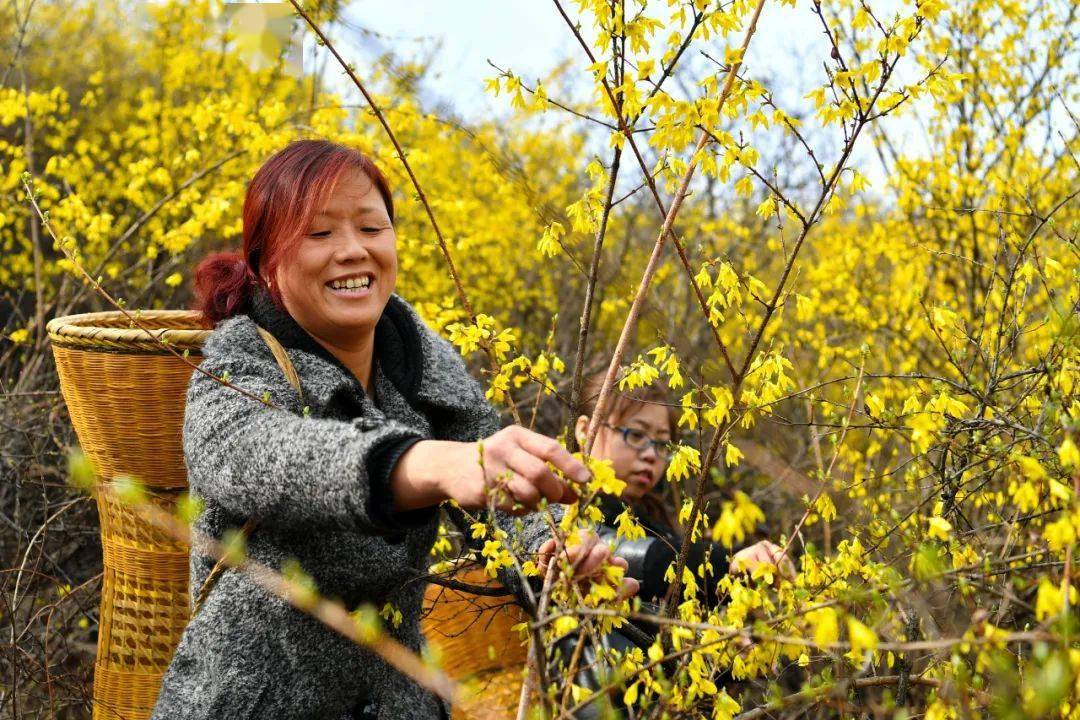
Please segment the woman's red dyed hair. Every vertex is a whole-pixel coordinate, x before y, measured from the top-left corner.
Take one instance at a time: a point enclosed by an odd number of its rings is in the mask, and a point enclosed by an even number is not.
[[[211,253],[199,262],[194,273],[195,298],[194,308],[202,313],[208,327],[246,310],[256,285],[266,285],[268,278],[272,278],[278,266],[292,254],[315,215],[329,196],[345,170],[358,169],[370,179],[384,200],[390,221],[394,222],[393,202],[390,189],[384,175],[369,157],[356,149],[322,139],[306,139],[293,141],[269,158],[254,175],[247,189],[242,213],[243,229],[243,250]],[[279,308],[283,308],[280,290],[275,287],[270,293]]]

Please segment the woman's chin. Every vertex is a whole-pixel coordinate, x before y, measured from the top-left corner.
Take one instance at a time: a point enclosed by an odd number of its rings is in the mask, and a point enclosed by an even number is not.
[[[336,302],[331,302],[326,309],[326,316],[333,319],[334,324],[344,327],[354,325],[358,327],[370,326],[377,322],[385,306],[379,306],[377,297],[370,296],[364,300],[357,300],[347,299]]]

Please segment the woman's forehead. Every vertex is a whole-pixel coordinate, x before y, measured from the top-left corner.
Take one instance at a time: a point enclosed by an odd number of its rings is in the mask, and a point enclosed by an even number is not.
[[[638,402],[627,408],[623,415],[624,424],[639,426],[646,429],[651,429],[658,432],[668,430],[668,409],[662,405],[651,403],[642,403]]]
[[[385,203],[374,182],[365,174],[359,171],[347,172],[340,178],[323,205],[316,213],[316,217],[324,216],[338,218],[344,218],[367,213],[386,213]]]
[[[374,214],[380,214],[385,212],[385,206],[373,203],[370,199],[366,202],[358,202],[358,198],[351,198],[342,202],[330,202],[315,215],[316,219],[329,218],[341,219],[357,215]]]

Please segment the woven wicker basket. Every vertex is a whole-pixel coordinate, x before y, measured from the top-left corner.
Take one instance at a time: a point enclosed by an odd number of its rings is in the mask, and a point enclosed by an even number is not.
[[[169,510],[188,485],[180,440],[186,389],[193,370],[118,311],[58,317],[46,325],[58,371],[60,387],[81,446],[101,480],[127,474],[144,483],[154,502]],[[188,620],[188,547],[150,525],[131,509],[116,501],[114,496],[97,492],[103,552],[103,580],[94,685],[94,720],[147,718],[181,633]],[[191,363],[199,363],[201,345],[210,332],[202,327],[199,313],[187,311],[141,311],[139,321],[179,352],[189,349]]]
[[[433,583],[427,588],[421,625],[428,642],[438,653],[442,666],[451,677],[462,685],[464,699],[459,707],[455,707],[454,718],[467,718],[471,720],[501,720],[515,717],[522,685],[527,649],[513,625],[528,620],[524,610],[513,602],[511,596],[494,597],[469,593],[443,587]],[[452,576],[459,582],[491,588],[501,588],[497,582],[489,579],[482,568],[468,569],[464,567]]]
[[[47,324],[63,396],[80,443],[101,482],[126,474],[141,480],[155,503],[170,511],[188,484],[181,441],[186,389],[194,369],[164,348],[157,338],[166,339],[177,352],[188,350],[191,363],[200,363],[202,344],[211,332],[203,327],[201,314],[190,311],[140,311],[139,320],[154,336],[133,325],[119,310],[58,317]],[[136,512],[113,500],[111,495],[94,492],[99,508],[104,568],[94,686],[94,720],[144,720],[152,710],[162,678],[189,617],[188,547],[148,524]],[[514,717],[525,652],[511,626],[524,619],[521,609],[500,598],[473,595],[429,585],[423,629],[452,676],[484,695],[455,708],[454,718],[492,720]],[[455,578],[478,586],[491,584],[481,570],[471,570]]]

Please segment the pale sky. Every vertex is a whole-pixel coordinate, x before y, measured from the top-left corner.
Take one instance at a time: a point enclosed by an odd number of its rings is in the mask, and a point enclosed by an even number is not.
[[[440,103],[452,104],[455,113],[466,119],[488,118],[510,112],[509,98],[505,94],[495,98],[483,91],[484,80],[499,74],[487,60],[522,77],[531,86],[569,56],[580,70],[582,93],[589,90],[588,61],[551,0],[352,0],[344,17],[356,30],[341,29],[337,37],[350,43],[358,63],[374,61],[387,47],[406,57],[421,57],[434,51],[439,40],[443,45],[435,56],[423,99],[433,107]],[[778,101],[789,110],[808,106],[802,96],[823,81],[822,61],[827,61],[830,47],[818,19],[805,2],[793,8],[771,1],[765,7],[744,65],[755,78],[766,78]],[[699,41],[684,58],[694,70],[693,80],[714,72],[715,65],[697,51],[703,49],[722,61],[724,44],[739,45],[744,32],[740,29],[722,40],[715,37],[706,44]],[[860,170],[874,182],[883,176],[874,153],[859,154]],[[554,108],[540,123],[571,122],[582,128],[586,124]],[[650,0],[647,10],[652,17],[668,12],[666,0]],[[573,0],[560,0],[572,19],[578,18]],[[666,88],[675,96],[684,97],[680,89],[670,80]],[[660,38],[653,46],[657,60],[663,49]],[[636,0],[627,0],[627,9],[639,7]],[[360,33],[359,28],[380,34]]]
[[[551,0],[399,0],[353,0],[346,11],[347,21],[367,30],[379,32],[384,38],[342,30],[342,39],[359,40],[357,46],[370,61],[386,46],[407,56],[432,51],[440,39],[443,44],[434,64],[438,76],[430,88],[431,96],[453,102],[458,112],[467,117],[487,116],[508,106],[503,97],[493,99],[483,93],[483,81],[498,74],[487,61],[511,70],[531,82],[546,74],[567,56],[580,66],[583,79],[587,78],[583,52]],[[819,24],[805,5],[798,10],[768,3],[747,59],[748,63],[793,77],[792,68],[800,66],[798,55],[828,52]],[[667,10],[667,0],[652,0],[647,11],[657,17]],[[560,2],[571,18],[577,18],[574,0]],[[709,62],[699,55],[692,60],[704,69]],[[741,31],[727,37],[732,44],[742,39]],[[627,8],[637,7],[635,0],[628,0]]]
[[[580,81],[571,89],[547,87],[550,96],[573,102],[592,89],[585,56],[551,0],[350,0],[344,12],[344,25],[335,28],[331,37],[348,62],[353,63],[362,77],[379,55],[391,49],[401,59],[431,58],[431,72],[422,83],[421,100],[426,110],[454,114],[466,122],[499,117],[512,111],[508,96],[493,97],[483,91],[484,81],[499,74],[487,60],[520,76],[530,87],[569,57]],[[763,82],[786,112],[812,110],[804,95],[824,82],[823,63],[829,63],[829,44],[810,2],[800,0],[794,8],[775,2],[767,2],[744,65],[744,71]],[[680,99],[701,95],[693,83],[716,70],[714,63],[700,54],[702,49],[721,61],[725,45],[738,46],[744,33],[740,28],[724,39],[698,40],[680,63],[680,81],[689,87],[690,95],[672,79],[664,88]],[[886,117],[879,125],[907,155],[925,155],[931,152],[918,110],[907,107],[899,117]],[[862,138],[852,162],[871,181],[871,187],[880,191],[885,174],[868,138]],[[555,109],[531,121],[545,128],[566,126],[580,132],[595,126]],[[330,65],[323,81],[350,103],[364,102],[338,68]],[[912,0],[875,0],[875,13],[883,19],[912,11]],[[825,148],[811,138],[820,159],[827,164],[834,160],[839,143],[837,128],[830,128]],[[311,53],[315,46],[313,33],[298,21],[295,28],[303,44],[305,71],[312,72]],[[661,19],[669,12],[667,0],[648,0],[647,14]],[[897,68],[909,83],[922,73],[908,57]],[[281,6],[281,11],[291,14],[291,5],[277,1],[233,3],[225,0],[226,4],[263,4]],[[668,32],[660,31],[651,56],[658,60]],[[572,19],[578,19],[575,0],[559,0]],[[593,149],[604,153],[607,134],[597,136]],[[625,0],[628,14],[640,7],[638,0]],[[592,19],[583,30],[588,38]],[[807,157],[797,159],[811,168]]]
[[[466,121],[495,118],[511,112],[507,95],[495,98],[483,91],[484,81],[499,74],[487,60],[522,77],[531,86],[568,57],[572,60],[580,81],[572,90],[553,90],[549,94],[571,102],[591,90],[586,57],[551,0],[351,0],[344,12],[344,24],[334,29],[332,40],[348,62],[354,63],[361,78],[381,53],[391,50],[402,59],[432,58],[432,70],[422,84],[421,100],[427,110],[451,111]],[[763,80],[785,110],[808,109],[804,95],[823,81],[822,63],[828,59],[829,46],[818,19],[805,1],[792,8],[771,1],[765,7],[744,66],[753,77]],[[681,64],[690,72],[682,77],[694,97],[701,92],[691,84],[715,71],[715,64],[699,53],[702,49],[722,62],[725,45],[738,46],[744,33],[741,29],[721,38],[696,42]],[[353,104],[363,100],[336,66],[329,65],[324,82]],[[873,182],[882,178],[881,168],[874,154],[865,147],[855,155],[861,171]],[[548,127],[555,123],[570,123],[575,130],[584,130],[588,124],[555,108],[536,121]],[[302,32],[306,70],[311,73],[314,38],[309,30],[298,23],[297,32]],[[666,0],[651,0],[648,5],[649,16],[662,17],[669,11]],[[662,30],[655,42],[652,57],[659,59],[667,33]],[[669,81],[665,88],[676,97],[688,97],[676,81]],[[578,19],[574,0],[560,0],[569,17]],[[598,135],[595,149],[604,150],[606,135]],[[637,0],[626,0],[628,10],[638,7]],[[589,37],[592,19],[582,31]],[[318,49],[325,60],[326,50]]]

